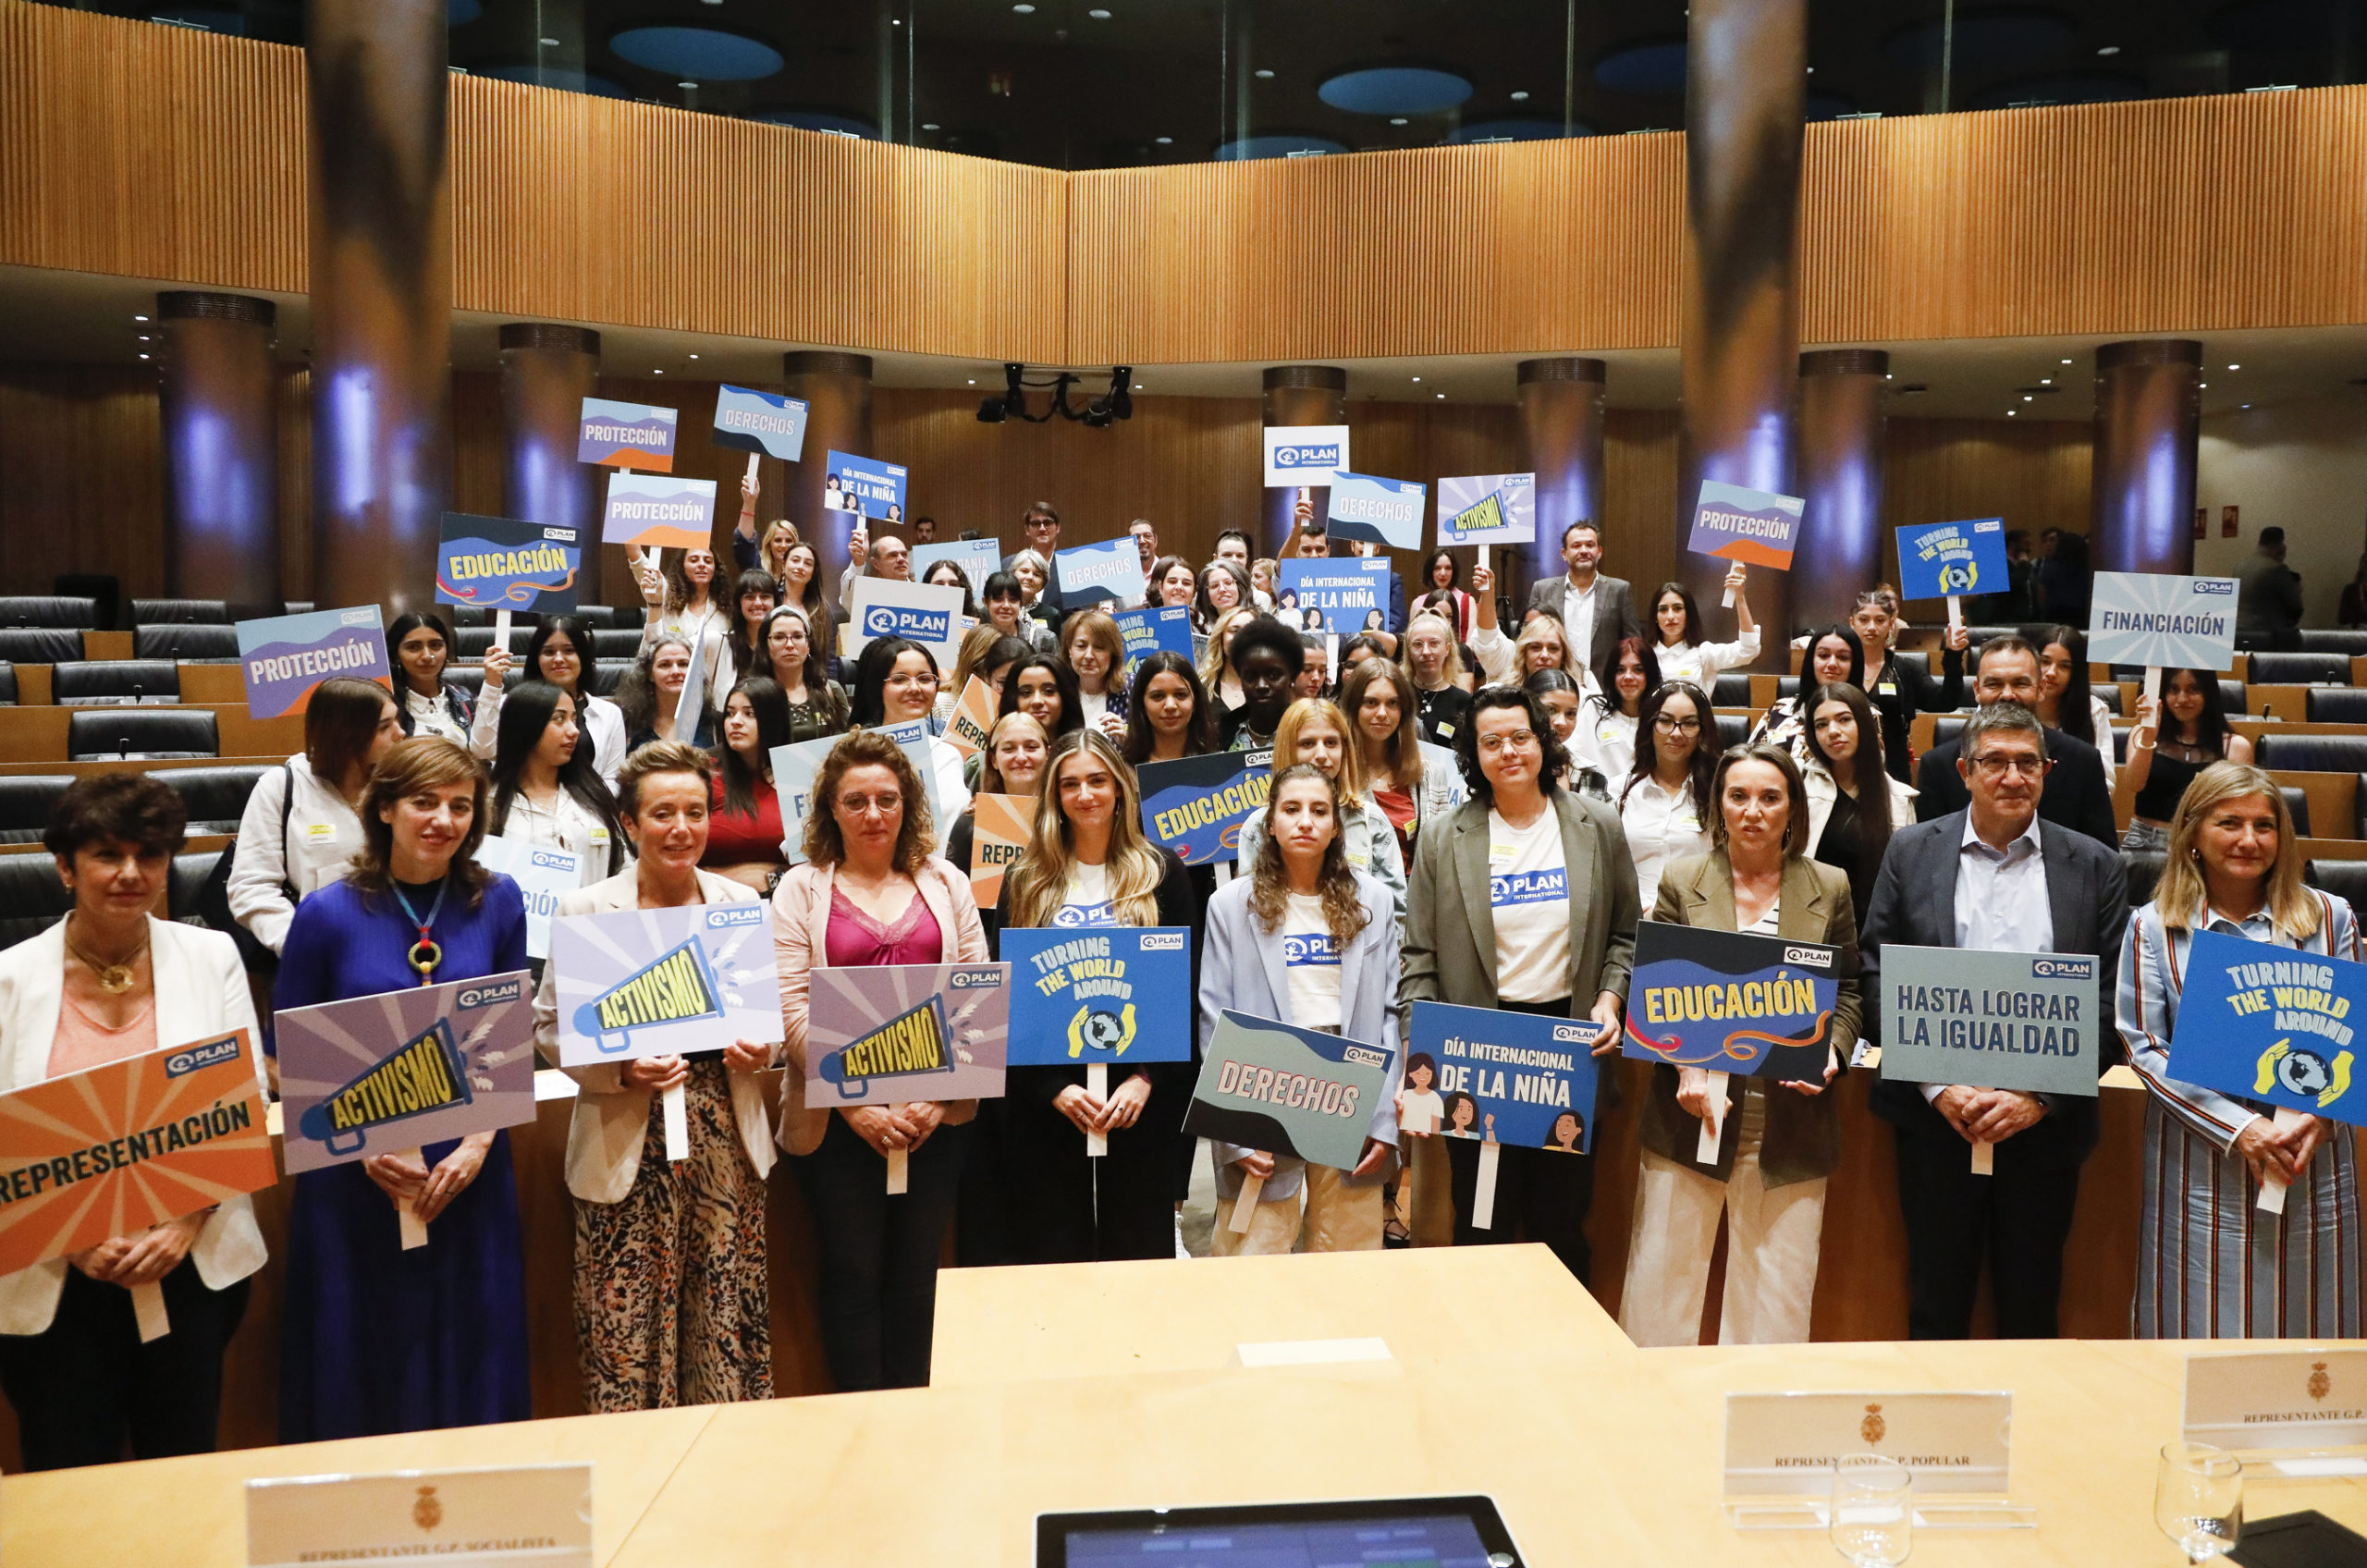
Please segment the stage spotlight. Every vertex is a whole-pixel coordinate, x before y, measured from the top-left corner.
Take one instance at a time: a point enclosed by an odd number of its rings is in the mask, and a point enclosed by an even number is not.
[[[1003,423],[1007,417],[1003,399],[1000,397],[990,397],[982,400],[976,414],[977,422],[991,424]]]
[[[1023,381],[1025,367],[1023,363],[1007,362],[1005,366],[1007,386],[1003,400],[1006,414],[1024,420],[1028,417]]]

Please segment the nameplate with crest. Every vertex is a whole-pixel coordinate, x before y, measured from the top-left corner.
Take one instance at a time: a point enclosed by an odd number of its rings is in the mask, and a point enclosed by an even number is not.
[[[594,1554],[591,1464],[550,1464],[261,1479],[247,1485],[248,1562],[251,1568],[418,1558],[462,1568],[592,1568]]]
[[[2281,1351],[2193,1354],[2187,1359],[2182,1428],[2185,1439],[2235,1451],[2325,1451],[2367,1445],[2367,1350],[2304,1348]],[[2367,1456],[2330,1456],[2275,1461],[2277,1469],[2290,1475],[2367,1475]]]

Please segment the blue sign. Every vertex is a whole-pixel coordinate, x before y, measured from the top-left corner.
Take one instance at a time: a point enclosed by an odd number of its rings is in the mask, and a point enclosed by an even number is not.
[[[1000,958],[1012,967],[1010,1066],[1063,1066],[1190,1060],[1196,1008],[1191,983],[1190,931],[1184,928],[1123,926],[1086,931],[1005,927],[1000,936]]]
[[[1443,546],[1530,543],[1536,532],[1536,491],[1534,472],[1441,478],[1438,509],[1439,543]]]
[[[1837,994],[1837,949],[1830,946],[1704,929],[1647,920],[1638,926],[1622,1053],[1632,1059],[1790,1081],[1822,1083]]]
[[[1687,550],[1775,570],[1789,570],[1803,515],[1803,499],[1713,481],[1701,482]]]
[[[1269,786],[1271,751],[1219,753],[1166,762],[1147,763],[1139,770],[1143,823],[1154,839],[1188,864],[1237,860],[1240,826],[1250,815],[1266,809]]]
[[[1330,533],[1333,537],[1375,542],[1401,550],[1419,549],[1429,487],[1423,484],[1343,472],[1333,475],[1329,498]]]
[[[2214,932],[2200,932],[2192,939],[2168,1065],[2174,1078],[2238,1097],[2359,1125],[2367,1124],[2367,1075],[2359,1072],[2352,1012],[2367,1012],[2367,964],[2307,953]]]
[[[725,384],[719,388],[710,440],[717,447],[753,452],[789,461],[801,460],[809,405],[803,400]]]
[[[679,413],[671,409],[585,397],[581,403],[578,462],[669,472],[674,458]]]
[[[904,517],[907,468],[831,449],[828,454],[824,503],[826,508],[862,515],[891,522],[901,522]]]
[[[1130,684],[1141,661],[1156,651],[1174,652],[1189,659],[1192,655],[1192,631],[1188,606],[1171,606],[1122,612],[1114,617],[1123,643],[1126,663],[1126,677]]]
[[[244,620],[234,623],[250,716],[259,720],[303,711],[313,688],[325,679],[344,676],[392,684],[380,609],[373,605]]]
[[[1907,600],[2004,592],[2010,578],[2004,541],[2004,520],[2000,517],[1898,528],[1896,532],[1901,595]]]
[[[1521,1147],[1577,1153],[1591,1152],[1598,1072],[1591,1050],[1596,1026],[1588,1022],[1416,1000],[1412,1005],[1402,1121],[1410,1129]]]
[[[930,568],[941,561],[952,560],[963,571],[975,597],[983,601],[987,579],[1000,567],[1000,543],[992,538],[914,545],[911,549],[910,571],[914,582],[925,581]]]
[[[2231,668],[2238,594],[2237,579],[2098,571],[2093,577],[2089,657],[2095,662],[2217,671]]]
[[[1099,602],[1136,601],[1144,597],[1145,581],[1138,545],[1130,535],[1097,544],[1055,551],[1053,560],[1059,592],[1071,606]]]
[[[581,553],[579,530],[570,525],[552,525],[446,511],[440,530],[435,602],[444,604],[543,612],[564,612],[575,608]]]
[[[1309,632],[1338,634],[1343,638],[1367,630],[1387,630],[1392,575],[1385,557],[1347,557],[1282,560],[1278,563],[1276,618]]]

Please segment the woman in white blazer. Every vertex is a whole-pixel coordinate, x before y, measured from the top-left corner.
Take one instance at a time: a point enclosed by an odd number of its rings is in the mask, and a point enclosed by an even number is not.
[[[363,840],[356,807],[372,766],[389,746],[404,738],[400,711],[386,688],[373,681],[339,677],[323,681],[313,690],[305,711],[305,751],[257,781],[243,814],[226,888],[230,913],[273,953],[280,952],[297,903],[322,887],[341,880]]]
[[[765,1188],[776,1150],[758,1075],[773,1064],[773,1047],[739,1041],[719,1051],[565,1068],[579,1086],[565,1158],[565,1179],[575,1201],[573,1291],[586,1407],[600,1412],[772,1398]],[[656,741],[630,753],[619,773],[625,827],[641,855],[633,868],[560,897],[558,917],[757,900],[754,888],[697,868],[706,846],[715,764],[707,754],[681,741]],[[556,962],[546,965],[534,1009],[538,1047],[557,1066]],[[661,1094],[681,1087],[690,1138],[688,1158],[668,1160]]]
[[[215,1450],[223,1349],[242,1318],[251,1277],[267,1256],[249,1197],[237,1194],[202,1211],[0,1277],[0,1386],[16,1410],[26,1467],[40,1470],[115,1461],[129,1438],[142,1460]],[[227,935],[153,917],[175,853],[185,840],[185,812],[176,793],[148,776],[104,775],[78,781],[60,798],[43,839],[74,897],[74,911],[50,929],[0,954],[0,1089],[10,1091],[122,1059],[245,1031],[259,1060],[261,1034],[237,948]],[[130,1292],[150,1283],[161,1287],[171,1329],[161,1339],[142,1344]]]
[[[1374,1104],[1363,1156],[1351,1170],[1311,1165],[1298,1158],[1211,1141],[1220,1202],[1213,1248],[1218,1256],[1293,1252],[1304,1230],[1306,1251],[1374,1250],[1383,1243],[1382,1182],[1392,1173],[1398,1124],[1393,1102],[1403,1072],[1394,1005],[1399,981],[1399,925],[1392,894],[1378,878],[1350,867],[1343,852],[1339,790],[1331,778],[1310,764],[1285,767],[1274,779],[1258,850],[1242,875],[1218,889],[1208,909],[1198,1000],[1200,1047],[1208,1054],[1220,1013],[1226,1010],[1337,1034],[1389,1051],[1388,1080]],[[1262,1179],[1246,1231],[1234,1229],[1233,1210],[1250,1173]]]

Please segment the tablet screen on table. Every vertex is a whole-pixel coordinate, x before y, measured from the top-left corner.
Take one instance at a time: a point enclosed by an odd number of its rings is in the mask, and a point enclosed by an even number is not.
[[[1455,1497],[1051,1513],[1037,1516],[1036,1568],[1518,1568],[1523,1561],[1490,1498]]]

